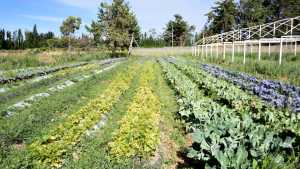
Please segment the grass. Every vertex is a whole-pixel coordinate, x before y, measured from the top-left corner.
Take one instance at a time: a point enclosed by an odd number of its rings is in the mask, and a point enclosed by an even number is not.
[[[191,53],[192,49],[191,47],[164,47],[162,48],[134,48],[132,54],[138,56],[154,56],[156,57],[167,56],[182,55]]]
[[[16,69],[32,67],[47,66],[54,66],[61,65],[69,63],[85,61],[97,60],[106,58],[110,58],[111,56],[108,52],[104,51],[75,51],[71,52],[63,51],[59,51],[37,52],[27,51],[23,51],[21,52],[9,52],[5,54],[1,54],[1,51],[0,54],[0,70],[5,70]]]
[[[155,68],[156,80],[152,82],[152,87],[155,93],[159,98],[162,105],[161,110],[161,139],[163,150],[161,151],[162,161],[161,168],[173,168],[178,165],[179,160],[178,153],[181,150],[185,143],[185,136],[182,122],[177,118],[177,114],[179,107],[176,100],[177,100],[175,91],[170,88],[167,81],[162,77],[163,73],[161,67],[157,64],[155,64]]]
[[[226,68],[231,70],[243,72],[256,76],[261,79],[270,79],[282,81],[286,83],[292,84],[300,87],[300,68],[299,70],[300,63],[300,59],[299,55],[295,56],[292,54],[286,54],[283,58],[282,65],[279,65],[278,61],[279,57],[277,54],[271,54],[271,57],[267,54],[262,54],[261,61],[258,61],[258,57],[257,54],[248,54],[246,57],[246,64],[243,64],[243,54],[237,53],[234,58],[234,62],[232,62],[231,54],[227,54],[226,59],[223,59],[223,55],[222,57],[220,53],[219,59],[215,56],[211,58],[210,53],[207,58],[193,57],[186,55],[186,57],[194,59],[199,61],[202,63],[206,63],[218,65]]]

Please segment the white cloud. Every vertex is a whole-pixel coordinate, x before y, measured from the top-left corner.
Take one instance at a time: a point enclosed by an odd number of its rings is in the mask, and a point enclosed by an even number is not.
[[[63,20],[63,18],[50,16],[40,16],[32,15],[24,14],[20,16],[30,19],[43,21],[52,22],[62,22]]]
[[[66,5],[70,6],[79,7],[77,8],[92,9],[96,9],[102,1],[103,0],[55,0]]]

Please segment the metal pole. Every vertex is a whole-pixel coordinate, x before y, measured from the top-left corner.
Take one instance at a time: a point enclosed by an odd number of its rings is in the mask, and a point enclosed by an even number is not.
[[[252,57],[253,51],[252,42],[250,45],[250,51]]]
[[[291,35],[293,35],[293,21],[294,21],[292,17],[291,22],[291,28],[290,32],[291,30]]]
[[[259,34],[259,38],[261,38],[262,34],[262,26],[260,24]]]
[[[246,42],[244,42],[244,47],[243,51],[244,53],[244,57],[243,64],[247,63],[246,62]]]
[[[235,45],[233,41],[232,43],[232,62],[234,62],[235,49]]]
[[[206,59],[208,54],[207,47],[207,43],[205,46],[205,50],[206,54],[205,57]]]
[[[213,44],[210,44],[210,55],[212,59],[213,55],[213,46],[212,48]]]
[[[216,46],[216,53],[218,59],[219,56],[219,43],[217,43]]]
[[[276,35],[276,22],[274,22],[273,29],[273,37],[277,36]]]
[[[294,55],[297,56],[297,41],[295,41],[295,42]]]
[[[281,65],[282,61],[283,45],[283,40],[281,37],[280,44],[280,52],[279,61],[279,65]]]
[[[196,56],[196,52],[195,48],[196,50],[195,46],[193,46],[192,51],[192,55],[195,56]]]
[[[260,62],[261,58],[261,41],[259,39],[259,50],[258,59]]]
[[[202,43],[201,48],[202,48],[201,51],[201,57],[204,57],[204,45]]]
[[[226,46],[224,42],[223,44],[223,59],[227,58],[226,57]]]
[[[271,52],[271,43],[269,43],[269,48],[268,53],[270,58]]]

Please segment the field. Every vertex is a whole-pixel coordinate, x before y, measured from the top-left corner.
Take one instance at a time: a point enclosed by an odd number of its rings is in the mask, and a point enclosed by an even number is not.
[[[161,54],[162,49],[141,49],[134,51],[134,56],[112,58],[109,53],[101,51],[79,51],[72,53],[61,51],[32,53],[32,51],[2,52],[0,56],[0,169],[19,168],[97,168],[101,169],[124,168],[164,168],[168,169],[183,168],[246,168],[260,169],[279,168],[294,169],[300,167],[300,96],[299,79],[299,59],[293,58],[281,67],[275,69],[271,67],[273,61],[264,57],[260,63],[255,62],[255,56],[248,56],[250,63],[244,67],[241,63],[242,55],[237,55],[235,64],[225,60],[194,57],[187,54],[188,48],[184,48],[178,52],[181,56],[174,57],[176,50],[168,49],[166,53]],[[147,53],[155,51],[153,55]],[[146,53],[142,57],[140,53]]]

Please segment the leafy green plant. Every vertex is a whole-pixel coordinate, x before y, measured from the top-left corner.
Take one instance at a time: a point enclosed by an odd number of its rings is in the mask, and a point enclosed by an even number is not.
[[[230,107],[227,103],[223,105],[213,100],[213,95],[206,95],[208,88],[200,88],[183,74],[172,65],[163,60],[159,60],[165,72],[166,77],[177,91],[181,98],[178,102],[181,106],[179,113],[186,122],[186,126],[192,134],[193,145],[188,148],[188,157],[203,162],[207,168],[213,167],[222,168],[251,168],[256,161],[257,166],[261,167],[265,165],[270,168],[273,165],[290,164],[290,169],[298,165],[297,159],[298,157],[299,144],[297,140],[299,139],[299,126],[296,124],[291,125],[294,131],[285,126],[286,122],[281,122],[282,119],[277,119],[276,112],[266,111],[268,117],[273,117],[268,119],[264,116],[258,117],[248,109],[246,109],[240,112],[235,109]],[[267,163],[265,159],[268,155],[274,157],[278,160]],[[276,124],[271,124],[272,121],[276,121]],[[221,90],[223,88],[216,88],[216,90]],[[296,158],[292,156],[296,155]]]
[[[80,137],[89,129],[98,122],[101,117],[104,113],[107,113],[118,100],[119,98],[129,87],[131,80],[136,69],[132,67],[127,72],[119,73],[116,77],[111,83],[109,88],[105,92],[82,108],[77,112],[69,116],[65,121],[65,122],[54,128],[47,135],[29,145],[29,149],[33,154],[34,159],[35,157],[35,165],[42,167],[49,166],[56,168],[60,167],[63,162],[62,157],[69,149],[75,145],[80,141]]]
[[[145,158],[149,157],[153,154],[156,149],[160,139],[159,125],[160,115],[160,103],[158,97],[154,95],[148,83],[155,78],[152,68],[152,64],[148,63],[145,66],[140,79],[140,86],[137,90],[136,94],[132,102],[129,106],[126,114],[120,122],[120,128],[114,135],[113,141],[109,143],[111,151],[110,156],[117,161],[121,162],[125,159],[136,158]]]

